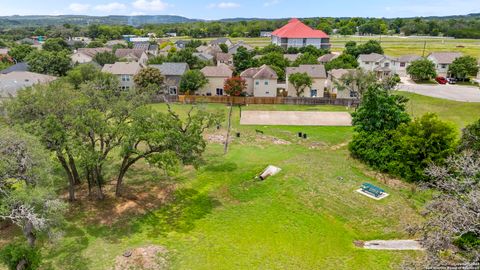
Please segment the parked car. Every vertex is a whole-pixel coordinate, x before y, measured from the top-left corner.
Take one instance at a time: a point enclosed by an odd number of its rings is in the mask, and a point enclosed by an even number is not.
[[[451,84],[456,84],[457,83],[457,79],[455,78],[447,78],[448,83]]]
[[[444,77],[436,77],[435,79],[439,84],[443,84],[444,85],[448,83],[447,79]]]

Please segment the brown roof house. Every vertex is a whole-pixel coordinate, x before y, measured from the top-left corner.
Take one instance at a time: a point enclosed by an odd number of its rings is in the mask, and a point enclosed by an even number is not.
[[[311,77],[313,82],[311,87],[307,87],[304,91],[300,96],[303,97],[323,97],[327,78],[325,67],[322,65],[301,65],[298,67],[288,67],[286,70],[286,81],[288,96],[293,97],[297,97],[296,90],[293,86],[289,81],[289,76],[295,73],[307,73]]]
[[[199,90],[198,94],[202,95],[213,96],[211,95],[217,96],[221,96],[225,95],[224,90],[224,86],[225,80],[231,77],[233,73],[229,66],[224,64],[220,64],[216,66],[207,66],[200,70],[205,76],[208,80],[208,83],[204,87]]]
[[[244,71],[239,76],[246,81],[247,87],[246,91],[248,95],[252,95],[256,97],[277,97],[277,87],[278,75],[273,69],[266,65],[262,65],[261,67],[255,68],[250,68]]]
[[[217,53],[216,56],[216,60],[217,64],[223,64],[227,65],[231,67],[233,67],[233,55],[228,53]]]
[[[138,62],[144,68],[147,64],[148,60],[148,56],[144,50],[142,49],[117,49],[115,52],[116,57],[122,60],[125,60],[129,62]]]
[[[462,53],[458,52],[433,52],[427,56],[427,59],[431,60],[435,65],[437,73],[440,76],[447,76],[449,67],[453,62],[456,59],[462,56]]]
[[[318,62],[321,64],[325,64],[339,57],[341,55],[338,53],[329,53],[324,55],[323,55],[318,58]]]
[[[141,65],[137,62],[117,62],[113,64],[107,64],[102,68],[102,72],[110,73],[117,76],[120,84],[120,89],[127,90],[134,87],[133,77],[142,69]]]
[[[72,63],[77,64],[89,63],[92,62],[96,54],[106,52],[111,52],[112,50],[111,48],[101,47],[99,48],[80,48],[74,52],[71,56]]]

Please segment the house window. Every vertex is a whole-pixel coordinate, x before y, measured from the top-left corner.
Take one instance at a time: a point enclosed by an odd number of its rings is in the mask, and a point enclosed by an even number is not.
[[[441,67],[442,69],[446,69],[447,68],[447,64],[442,64]]]
[[[269,84],[267,80],[266,82],[265,80],[264,85],[268,85]]]
[[[310,92],[310,96],[313,97],[317,97],[317,89],[311,89]]]
[[[125,82],[131,81],[130,80],[130,76],[128,75],[121,75],[121,80]]]
[[[400,65],[400,67],[405,67],[406,65],[406,63],[405,62],[401,62]]]
[[[259,85],[259,81],[257,81],[256,80],[255,85]]]
[[[177,87],[173,86],[170,86],[169,89],[169,94],[172,95],[176,95],[177,93]]]
[[[367,62],[364,63],[367,65],[369,65],[371,63],[367,61]]]
[[[353,98],[357,96],[357,95],[355,91],[350,91],[350,97]]]
[[[216,95],[219,96],[223,96],[223,89],[221,88],[217,88],[216,91]]]
[[[386,63],[385,62],[384,67],[387,67],[387,69],[390,65],[390,63]]]
[[[377,62],[374,64],[378,66],[379,64],[379,62]]]

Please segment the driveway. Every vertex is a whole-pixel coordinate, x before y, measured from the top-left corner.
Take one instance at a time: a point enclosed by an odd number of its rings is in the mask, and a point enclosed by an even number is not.
[[[349,113],[345,112],[317,112],[295,111],[242,111],[242,115],[240,121],[240,125],[277,125],[300,126],[351,126],[352,119]]]
[[[405,91],[427,96],[445,99],[464,102],[480,102],[480,88],[471,86],[449,85],[425,85],[409,83],[403,83],[398,85],[399,91]]]

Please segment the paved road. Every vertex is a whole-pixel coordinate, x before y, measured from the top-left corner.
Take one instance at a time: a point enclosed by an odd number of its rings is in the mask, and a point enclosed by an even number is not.
[[[480,102],[480,88],[476,87],[455,85],[423,85],[406,83],[398,85],[398,89],[401,91],[411,92],[427,96],[465,102]]]
[[[242,111],[242,114],[240,124],[245,125],[279,125],[302,126],[351,126],[352,119],[349,113],[345,112],[317,112],[295,111]]]

